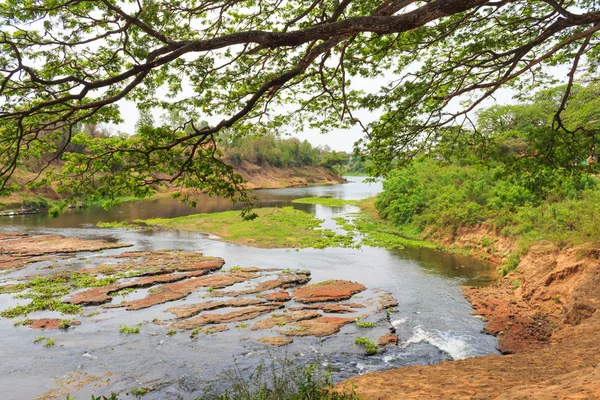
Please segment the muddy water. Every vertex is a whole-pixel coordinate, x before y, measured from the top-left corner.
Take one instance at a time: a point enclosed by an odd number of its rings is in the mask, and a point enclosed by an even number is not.
[[[100,210],[75,210],[54,220],[41,216],[24,216],[0,221],[2,232],[18,231],[92,238],[107,238],[133,244],[128,250],[178,249],[200,251],[207,255],[223,257],[229,267],[237,265],[311,270],[313,282],[331,279],[346,279],[360,282],[369,288],[390,291],[399,302],[398,310],[389,316],[384,311],[368,318],[379,326],[374,329],[362,330],[351,324],[344,327],[339,334],[324,338],[294,338],[294,343],[279,349],[267,348],[255,340],[267,333],[234,327],[229,331],[214,335],[202,335],[194,342],[186,332],[166,337],[164,327],[149,323],[153,318],[167,319],[173,316],[163,311],[167,308],[199,301],[201,294],[194,294],[186,299],[134,312],[116,309],[94,316],[81,318],[84,324],[64,332],[49,331],[42,334],[55,339],[56,347],[47,349],[32,341],[42,333],[24,327],[13,327],[13,320],[0,319],[0,358],[0,399],[33,398],[66,382],[97,377],[96,381],[73,394],[86,399],[91,393],[108,394],[112,391],[123,393],[135,387],[163,384],[143,398],[193,398],[200,395],[209,381],[220,388],[228,385],[214,377],[237,364],[241,371],[250,371],[262,360],[288,356],[300,362],[318,361],[333,366],[335,381],[370,371],[406,365],[425,364],[495,353],[495,338],[481,333],[484,323],[470,315],[471,310],[459,287],[465,284],[483,285],[489,282],[494,273],[488,266],[473,259],[425,249],[394,251],[376,248],[303,250],[257,249],[220,242],[201,234],[161,231],[139,231],[93,228],[96,221],[128,220],[158,216],[165,217],[230,209],[230,205],[217,200],[201,204],[198,210],[190,209],[169,199],[161,199],[129,204],[107,212]],[[330,196],[348,199],[359,199],[374,195],[382,189],[379,184],[364,184],[354,178],[349,184],[332,186],[259,191],[260,203],[266,206],[288,206],[293,198],[313,196]],[[354,343],[356,336],[366,336],[373,340],[389,331],[390,323],[396,328],[400,343],[368,358]],[[293,205],[326,220],[325,226],[334,226],[333,218],[357,210],[353,207],[332,208],[308,205]],[[74,266],[88,267],[99,263],[95,255],[87,253],[60,262]],[[119,324],[133,325],[144,322],[140,334],[126,336],[119,333]],[[44,264],[39,263],[0,279],[4,281],[17,276],[31,273]],[[0,309],[15,303],[10,295],[0,295]],[[57,316],[51,312],[30,314],[30,318]],[[144,291],[137,291],[129,299],[143,296]],[[117,254],[124,250],[109,250],[102,254]]]

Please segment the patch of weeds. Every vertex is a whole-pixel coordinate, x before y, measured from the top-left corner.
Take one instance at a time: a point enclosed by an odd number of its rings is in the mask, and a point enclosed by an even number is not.
[[[280,321],[282,322],[278,322],[277,325],[280,326],[285,326],[287,323],[284,321]]]
[[[520,262],[520,257],[519,252],[515,252],[511,254],[511,255],[502,265],[502,276],[505,276],[512,272],[514,272],[517,268]]]
[[[46,344],[45,342],[44,347],[48,348],[56,346],[55,345],[55,340],[53,339],[47,338],[46,340]]]
[[[200,328],[196,328],[191,331],[191,333],[190,338],[195,339],[197,338],[200,332]]]
[[[168,336],[172,336],[176,334],[177,333],[174,329],[170,329],[170,330],[166,332],[167,337]]]
[[[360,328],[374,328],[376,325],[374,323],[366,321],[361,321],[357,318],[356,322],[356,326]]]
[[[235,326],[236,328],[245,329],[249,326],[248,325],[247,323],[239,323],[241,324],[236,324]]]
[[[141,323],[136,326],[132,327],[130,327],[126,325],[120,325],[119,328],[120,333],[127,334],[127,335],[132,334],[139,334],[140,332],[140,328],[142,325]]]
[[[238,265],[232,267],[228,270],[231,271],[238,271],[242,269],[242,267]]]
[[[391,314],[397,312],[397,309],[396,309],[392,307],[388,307],[386,310],[388,314]]]
[[[71,322],[66,320],[62,320],[59,325],[59,329],[64,330],[68,330],[71,325]]]
[[[379,350],[377,344],[376,344],[370,340],[364,337],[357,337],[354,344],[364,347],[366,355],[373,355],[377,354]]]
[[[150,390],[150,388],[141,387],[141,388],[132,389],[129,393],[129,394],[137,397],[141,397],[147,394]]]
[[[331,377],[331,370],[324,368],[321,362],[315,362],[308,365],[300,365],[295,361],[287,358],[277,359],[273,358],[269,365],[262,361],[253,371],[243,372],[235,362],[235,367],[219,376],[215,382],[219,382],[220,388],[223,383],[230,388],[223,393],[209,386],[203,390],[204,394],[199,400],[217,399],[222,400],[304,400],[360,400],[353,386],[349,391],[341,393],[331,391],[333,384]]]
[[[31,319],[27,318],[28,319],[25,319],[18,321],[13,324],[15,327],[27,325],[30,325],[33,321]]]
[[[553,299],[556,304],[561,304],[561,297],[559,296],[555,296]]]
[[[37,344],[41,342],[47,338],[44,336],[40,336],[34,340],[34,343]]]
[[[126,296],[137,291],[137,289],[133,288],[125,288],[111,294],[112,297],[125,296]]]
[[[513,290],[515,290],[519,288],[521,284],[521,282],[520,281],[515,279],[511,279],[510,282],[512,286]]]
[[[213,292],[215,289],[212,287],[208,287],[207,290],[209,293]]]

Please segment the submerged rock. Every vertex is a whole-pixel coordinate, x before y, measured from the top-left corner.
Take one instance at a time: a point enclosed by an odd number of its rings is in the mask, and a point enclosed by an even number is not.
[[[304,303],[313,303],[344,300],[348,299],[357,293],[364,291],[367,288],[361,284],[344,280],[331,280],[329,281],[319,282],[304,286],[294,291],[293,298],[296,301]]]
[[[266,337],[263,337],[257,340],[260,342],[264,344],[276,347],[280,347],[289,344],[293,342],[293,339],[287,337],[277,336],[270,336]]]

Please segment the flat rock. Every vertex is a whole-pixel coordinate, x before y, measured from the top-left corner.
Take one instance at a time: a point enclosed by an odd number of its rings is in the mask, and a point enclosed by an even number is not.
[[[271,312],[281,307],[273,304],[256,307],[250,307],[234,311],[224,314],[204,314],[196,317],[172,324],[172,327],[178,329],[193,329],[197,327],[214,324],[220,324],[232,322],[246,321]]]
[[[364,291],[367,288],[361,284],[344,280],[331,280],[310,284],[295,290],[293,294],[293,299],[298,302],[307,303],[315,303],[333,301],[339,301],[348,299],[357,293]]]
[[[282,314],[274,314],[267,318],[259,321],[255,323],[251,328],[251,330],[269,329],[278,326],[282,326],[290,323],[317,318],[321,316],[321,314],[315,311],[295,311]]]
[[[127,282],[108,286],[94,287],[75,294],[69,298],[66,302],[73,304],[84,305],[98,305],[108,302],[112,299],[111,294],[127,288],[142,288],[149,287],[160,284],[176,282],[181,280],[206,274],[208,271],[195,271],[183,274],[170,274],[150,276],[144,277]]]
[[[224,265],[225,261],[221,258],[204,256],[202,253],[194,252],[170,251],[131,251],[115,256],[107,256],[107,258],[126,259],[118,263],[108,264],[102,265],[96,268],[89,268],[81,271],[93,274],[101,274],[108,275],[123,272],[135,271],[137,276],[153,275],[177,272],[184,272],[201,270],[212,271],[218,270]]]
[[[289,338],[290,337],[276,336],[270,336],[266,337],[263,337],[257,340],[260,342],[264,344],[276,347],[280,347],[289,344],[293,342],[293,339]]]
[[[355,322],[355,320],[351,318],[329,317],[321,317],[315,319],[300,321],[286,328],[275,330],[279,333],[289,336],[328,336],[339,332],[344,325]]]
[[[232,307],[243,307],[252,306],[265,303],[260,299],[231,299],[233,300],[205,302],[191,305],[185,305],[181,307],[173,307],[166,310],[168,312],[175,314],[177,319],[188,318],[196,315],[202,312],[221,308]]]
[[[279,291],[265,294],[261,297],[268,301],[281,302],[286,302],[291,300],[291,297],[287,290],[283,290]]]
[[[123,303],[119,306],[125,306],[127,310],[137,310],[147,308],[158,304],[162,304],[167,302],[181,299],[186,297],[193,292],[204,287],[220,288],[243,282],[255,278],[257,275],[250,273],[230,273],[226,274],[216,274],[204,276],[197,278],[192,278],[179,282],[164,285],[157,288],[155,292],[144,298]]]
[[[66,320],[55,318],[44,318],[40,319],[33,319],[29,321],[26,325],[34,329],[60,329],[63,322],[68,322],[70,327],[71,326],[81,325],[81,321],[73,320]]]
[[[70,253],[88,251],[97,251],[132,246],[128,244],[112,243],[101,240],[91,240],[76,238],[70,238],[57,235],[48,235],[46,236],[22,237],[17,239],[0,241],[0,254],[16,257],[31,257],[57,253]]]
[[[392,334],[388,334],[378,338],[378,343],[380,346],[395,345],[398,343],[398,338],[396,335]]]
[[[213,292],[211,295],[215,297],[235,297],[243,295],[263,293],[262,292],[279,288],[289,288],[307,283],[310,279],[309,274],[304,271],[299,271],[302,273],[289,273],[285,272],[280,274],[277,279],[270,280],[259,283],[256,287],[249,289],[237,291],[233,291]]]
[[[228,326],[224,325],[213,325],[215,326],[210,326],[204,329],[203,330],[204,333],[209,334],[213,334],[221,332],[228,331],[230,328]]]

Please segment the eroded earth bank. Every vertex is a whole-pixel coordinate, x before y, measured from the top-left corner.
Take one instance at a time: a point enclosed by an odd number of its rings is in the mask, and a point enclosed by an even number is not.
[[[507,355],[493,355],[454,361],[446,361],[436,365],[408,367],[361,375],[342,383],[339,387],[356,387],[357,392],[367,399],[449,398],[456,399],[600,399],[600,314],[597,310],[600,306],[600,254],[596,246],[583,246],[575,248],[561,248],[548,244],[539,244],[532,247],[518,265],[517,272],[513,272],[494,286],[485,288],[465,288],[465,294],[474,306],[474,313],[483,317],[487,322],[485,330],[498,336],[498,348]]]

